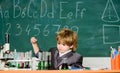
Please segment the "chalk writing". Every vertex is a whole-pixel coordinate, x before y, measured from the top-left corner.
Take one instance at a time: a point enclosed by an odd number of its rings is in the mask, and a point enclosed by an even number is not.
[[[117,43],[120,43],[120,38],[119,37],[120,37],[120,25],[108,25],[108,24],[103,24],[103,42],[104,44],[117,44]],[[117,35],[117,36],[114,36],[114,35]],[[109,32],[108,32],[109,31]],[[113,32],[112,32],[113,31]],[[109,33],[109,34],[108,34]]]
[[[102,15],[101,19],[106,22],[118,22],[120,19],[118,15],[112,0],[108,0],[106,4],[106,6]]]
[[[17,24],[19,23],[15,24],[16,26],[10,24],[12,23],[6,23],[6,27],[7,27],[6,33],[9,33],[16,36],[21,36],[23,33],[23,31],[26,31],[27,35],[29,36],[31,32],[35,31],[33,32],[35,32],[33,36],[40,36],[38,35],[43,34],[43,36],[49,36],[51,32],[52,33],[53,33],[49,27],[56,29],[54,32],[55,33],[57,33],[60,29],[61,28],[69,28],[76,31],[78,34],[79,28],[78,26],[71,26],[71,27],[66,25],[62,26],[60,25],[62,24],[48,24],[44,26],[42,25],[44,24],[34,24],[32,25],[34,26],[30,27],[31,24],[27,24],[27,26],[25,27],[21,26],[24,24]],[[13,33],[9,30],[16,31],[18,32],[14,33]],[[17,27],[13,29],[12,28],[12,27]],[[44,30],[41,29],[42,27],[43,29]],[[23,29],[24,28],[26,29]]]
[[[45,17],[52,18],[57,18],[55,17],[56,13],[55,5],[56,6],[54,3],[54,0],[50,0],[53,2],[50,3],[46,0],[39,0],[41,1],[37,0],[39,1],[30,0],[26,3],[23,5],[22,4],[22,0],[13,0],[13,4],[12,2],[10,3],[14,5],[9,8],[13,10],[13,11],[12,15],[9,10],[9,9],[4,10],[5,7],[0,5],[0,17],[3,18],[11,18],[11,14],[14,19],[21,17],[20,18],[30,17],[28,18],[41,18]],[[80,4],[81,5],[84,3],[80,1],[78,1],[74,2],[74,6],[75,12],[73,12],[72,8],[71,10],[66,12],[66,10],[67,9],[63,8],[71,3],[68,1],[60,1],[58,5],[60,6],[59,8],[59,12],[56,14],[58,14],[60,15],[56,17],[58,18],[59,17],[61,19],[66,19],[77,18],[81,17],[79,18],[83,18],[84,14],[83,12],[87,11],[86,10],[86,8],[80,8]],[[36,10],[32,8],[37,8],[37,10]],[[52,7],[49,7],[50,6]]]

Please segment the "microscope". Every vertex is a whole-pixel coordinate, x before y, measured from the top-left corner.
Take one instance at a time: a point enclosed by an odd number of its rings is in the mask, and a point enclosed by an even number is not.
[[[10,52],[10,47],[9,38],[9,34],[6,33],[5,36],[5,44],[4,45],[0,47],[1,49],[0,54],[0,58],[4,58],[5,54],[9,54]]]
[[[9,54],[10,52],[10,44],[9,43],[5,43],[2,47],[1,45],[0,57],[0,58],[4,58],[5,54]]]
[[[9,34],[6,33],[5,36],[5,44],[2,46],[0,46],[0,50],[1,48],[0,53],[0,68],[3,68],[1,69],[5,68],[5,65],[8,60],[13,59],[9,57],[10,51],[10,47],[9,38]]]

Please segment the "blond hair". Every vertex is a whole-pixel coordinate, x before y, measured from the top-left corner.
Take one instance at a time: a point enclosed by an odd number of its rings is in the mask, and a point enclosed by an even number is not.
[[[65,28],[61,29],[57,34],[56,37],[57,43],[60,43],[65,44],[69,46],[73,46],[74,47],[69,49],[73,49],[71,50],[75,51],[77,47],[78,39],[77,34],[73,31],[69,29]]]

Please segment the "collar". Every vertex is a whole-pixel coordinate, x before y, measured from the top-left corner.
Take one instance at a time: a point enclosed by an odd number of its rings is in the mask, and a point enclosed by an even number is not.
[[[60,53],[59,51],[59,57],[60,57],[72,51],[73,50],[69,50],[63,53]]]

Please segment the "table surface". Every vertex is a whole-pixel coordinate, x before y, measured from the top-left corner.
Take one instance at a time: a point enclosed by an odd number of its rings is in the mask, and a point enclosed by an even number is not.
[[[120,73],[120,70],[4,70],[6,71],[1,70],[0,73]]]

